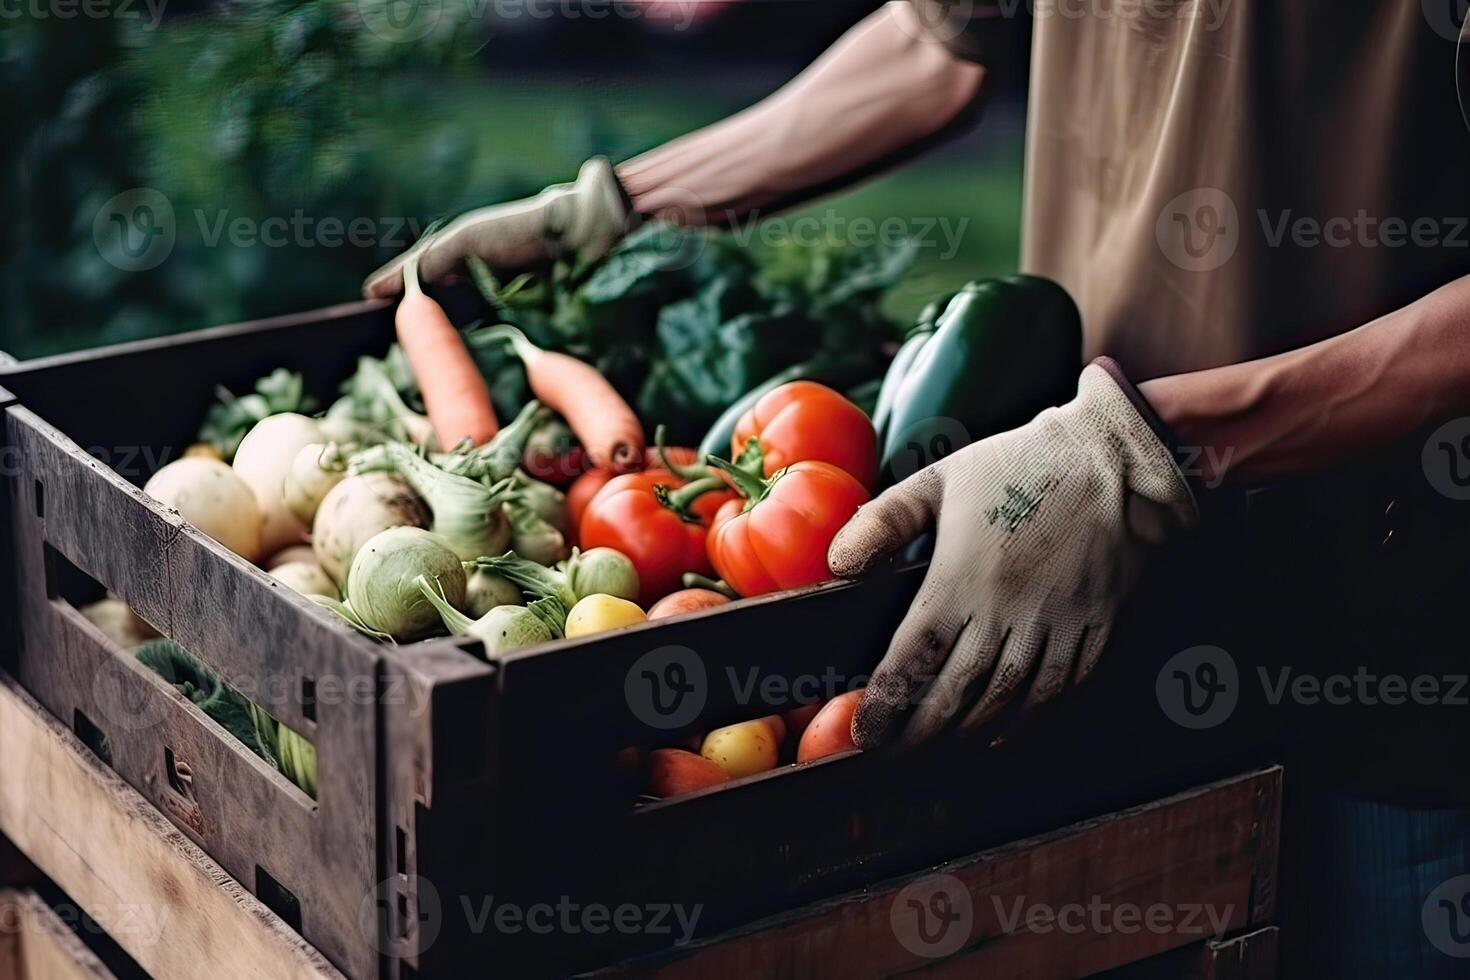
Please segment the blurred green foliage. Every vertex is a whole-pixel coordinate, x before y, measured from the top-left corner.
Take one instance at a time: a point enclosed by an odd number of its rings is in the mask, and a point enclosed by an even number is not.
[[[0,26],[0,87],[13,97],[0,101],[0,242],[0,348],[22,357],[306,309],[354,298],[364,274],[403,248],[434,217],[521,194],[572,175],[578,162],[595,152],[621,158],[723,116],[760,94],[696,77],[665,85],[654,78],[588,79],[575,64],[535,77],[496,70],[496,52],[515,41],[446,15],[428,35],[401,44],[363,27],[389,0],[252,0],[187,14],[171,3],[164,23],[154,25],[140,5],[137,17],[7,18]],[[1019,145],[1012,139],[982,160],[931,159],[810,210],[847,215],[943,215],[970,222],[957,250],[920,249],[916,274],[898,298],[900,317],[946,284],[1014,268],[1019,194]],[[108,260],[106,208],[116,195],[143,186],[157,190],[171,207],[176,238],[165,260],[131,272]]]

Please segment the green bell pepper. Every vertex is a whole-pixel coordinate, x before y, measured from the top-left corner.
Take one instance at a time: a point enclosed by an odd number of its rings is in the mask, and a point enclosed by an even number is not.
[[[937,328],[939,319],[957,293],[949,293],[932,301],[923,308],[914,326],[910,329],[884,375],[874,409],[871,415],[875,429],[881,436],[889,424],[897,394],[914,360]]]
[[[1012,276],[970,282],[947,303],[932,333],[919,332],[904,345],[889,370],[874,418],[880,445],[881,475],[886,484],[898,481],[969,443],[1026,423],[1042,409],[1065,402],[1073,394],[1081,362],[1081,318],[1075,303],[1059,284],[1041,277]]]

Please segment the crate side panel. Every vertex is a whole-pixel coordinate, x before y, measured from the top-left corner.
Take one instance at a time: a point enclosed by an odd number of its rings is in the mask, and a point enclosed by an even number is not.
[[[300,793],[260,771],[253,757],[224,733],[187,717],[169,732],[175,754],[196,771],[201,787],[218,786],[186,806],[164,782],[164,746],[143,732],[135,749],[121,748],[126,777],[253,890],[259,865],[303,903],[303,927],[312,941],[358,976],[376,973],[376,954],[359,923],[377,881],[377,654],[265,576],[177,521],[24,411],[11,409],[9,430],[25,448],[26,470],[17,480],[11,515],[21,585],[17,593],[24,647],[18,650],[18,673],[24,684],[65,721],[78,709],[114,718],[130,711],[159,712],[170,696],[144,685],[129,654],[109,645],[65,602],[48,594],[47,546],[131,603],[248,697],[310,740],[318,753],[317,805],[304,807]],[[119,703],[99,704],[98,678],[119,679]],[[316,699],[304,705],[302,681],[312,678]]]

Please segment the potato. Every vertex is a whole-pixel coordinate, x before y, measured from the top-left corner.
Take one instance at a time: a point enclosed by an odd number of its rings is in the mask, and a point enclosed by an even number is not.
[[[604,594],[593,594],[580,599],[568,614],[564,631],[566,637],[570,638],[589,635],[646,621],[647,617],[639,606],[628,600]]]
[[[802,735],[797,754],[797,762],[808,762],[855,749],[851,734],[852,717],[863,694],[863,690],[855,690],[843,694],[826,703],[811,721]]]
[[[731,777],[717,764],[699,755],[679,749],[654,749],[649,755],[649,777],[648,788],[651,795],[662,797],[676,796],[728,782]]]
[[[772,728],[765,719],[757,719],[713,730],[707,735],[701,750],[702,757],[716,763],[733,778],[739,778],[775,768],[778,761],[778,741]]]

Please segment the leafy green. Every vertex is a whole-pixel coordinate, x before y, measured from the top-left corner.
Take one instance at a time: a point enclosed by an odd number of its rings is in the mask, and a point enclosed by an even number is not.
[[[159,638],[142,643],[134,652],[139,661],[158,674],[249,749],[283,773],[305,792],[315,797],[316,755],[314,746],[289,728],[281,725],[265,711],[224,682],[216,673],[173,640]]]
[[[915,257],[913,245],[860,247],[787,243],[758,254],[726,233],[654,224],[636,230],[600,261],[580,270],[561,262],[536,277],[522,276],[503,286],[488,269],[480,268],[473,276],[500,319],[518,327],[538,346],[571,354],[596,365],[649,425],[666,423],[672,440],[692,443],[732,401],[778,371],[822,353],[843,354],[868,360],[867,376],[881,377],[887,350],[900,332],[879,310],[884,293],[901,280]],[[499,411],[518,407],[517,397],[506,397],[501,387],[516,388],[517,365],[500,344],[480,344],[472,331],[469,344],[491,383]]]
[[[215,672],[192,656],[180,644],[168,639],[153,639],[142,644],[134,651],[138,660],[157,673],[213,720],[262,758],[273,760],[267,742],[261,738],[251,718],[252,703],[222,681]]]
[[[314,413],[318,407],[314,399],[305,393],[301,374],[278,368],[269,375],[256,381],[252,394],[236,396],[223,387],[217,389],[216,400],[207,413],[199,434],[200,440],[210,443],[226,461],[231,460],[244,437],[255,424],[271,415],[285,412]]]

